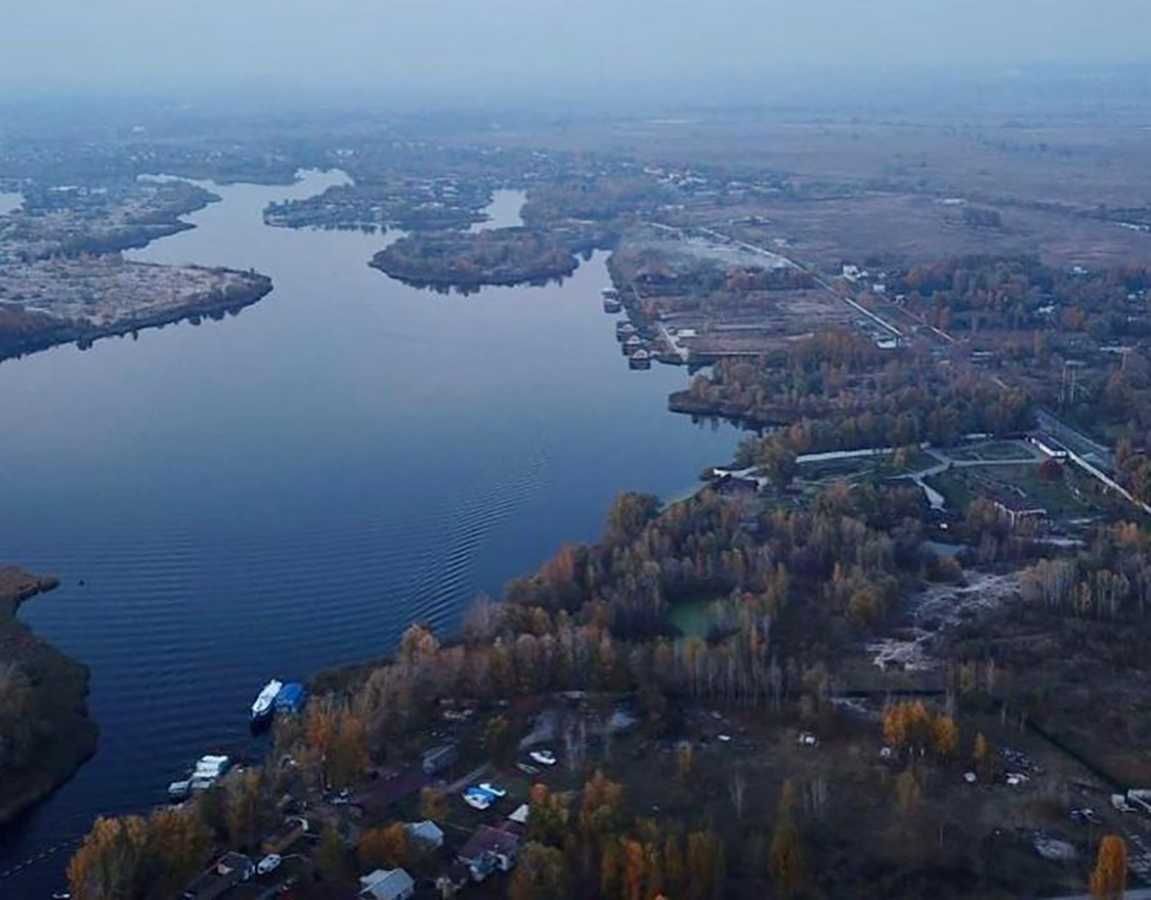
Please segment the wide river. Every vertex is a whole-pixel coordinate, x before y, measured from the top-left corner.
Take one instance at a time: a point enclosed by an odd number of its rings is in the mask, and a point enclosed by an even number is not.
[[[407,624],[420,619],[448,632],[477,591],[497,594],[509,578],[531,571],[565,542],[594,540],[614,494],[628,488],[670,497],[691,488],[703,466],[729,460],[738,436],[731,427],[702,427],[666,411],[666,396],[687,381],[683,368],[629,372],[598,294],[609,278],[599,254],[559,286],[486,289],[467,298],[406,288],[366,265],[385,239],[357,232],[266,228],[260,213],[268,201],[310,196],[341,177],[309,172],[294,186],[211,186],[223,199],[188,218],[198,227],[131,254],[141,260],[254,268],[273,277],[274,293],[232,318],[140,332],[138,339],[103,339],[85,352],[68,345],[0,365],[0,415],[7,424],[0,448],[0,558],[61,577],[62,587],[25,605],[22,616],[39,634],[92,669],[91,711],[103,730],[98,753],[71,782],[0,839],[0,873],[85,833],[94,815],[140,809],[163,799],[165,787],[198,755],[216,750],[251,752],[246,712],[257,690],[272,676],[304,678],[322,668],[384,655]],[[0,880],[0,898],[42,897],[61,885],[67,847]],[[494,224],[516,223],[522,195],[500,191],[492,206]]]

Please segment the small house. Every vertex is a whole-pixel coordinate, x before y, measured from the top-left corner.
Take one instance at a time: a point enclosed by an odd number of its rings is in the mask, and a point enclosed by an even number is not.
[[[412,840],[420,842],[426,846],[438,849],[443,845],[444,837],[443,831],[431,819],[418,822],[411,823],[406,826],[407,833]]]
[[[483,825],[474,833],[458,854],[459,860],[467,866],[474,881],[480,882],[497,871],[508,872],[515,866],[520,842],[520,838],[509,831]]]
[[[415,894],[415,885],[413,879],[403,868],[387,870],[378,869],[360,879],[361,887],[359,897],[365,900],[410,900]]]
[[[255,871],[255,866],[250,858],[237,852],[230,851],[221,856],[213,865],[194,880],[183,893],[182,900],[214,900],[229,891],[234,887],[250,879]]]
[[[275,854],[282,855],[308,833],[308,823],[305,818],[294,816],[284,820],[280,827],[264,838],[261,844],[261,850],[264,855]]]
[[[724,474],[715,480],[713,487],[716,492],[722,495],[737,497],[741,496],[748,497],[753,497],[757,495],[759,490],[759,482],[754,478],[741,476],[733,474]]]

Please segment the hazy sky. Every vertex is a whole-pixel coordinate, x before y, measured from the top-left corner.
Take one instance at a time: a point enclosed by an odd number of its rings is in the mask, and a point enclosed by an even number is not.
[[[154,91],[168,87],[220,89],[273,84],[282,88],[344,85],[400,93],[424,86],[437,93],[539,87],[601,86],[757,77],[791,67],[878,69],[927,63],[997,68],[1034,62],[1145,62],[1149,0],[716,0],[355,0],[6,0],[0,27],[0,86]]]

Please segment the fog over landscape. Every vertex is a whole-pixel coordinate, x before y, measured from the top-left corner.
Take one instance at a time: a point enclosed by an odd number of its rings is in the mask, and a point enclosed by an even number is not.
[[[886,0],[864,4],[849,0],[718,0],[714,2],[589,0],[575,5],[559,0],[389,0],[265,0],[184,2],[143,0],[67,1],[24,5],[0,28],[0,84],[16,89],[151,92],[173,89],[206,93],[217,91],[357,91],[403,103],[415,96],[458,101],[508,99],[581,89],[592,102],[614,99],[594,93],[628,89],[657,100],[660,83],[695,98],[796,96],[795,78],[812,83],[896,75],[916,66],[984,79],[1008,75],[1013,68],[1041,62],[1119,64],[1145,61],[1146,4],[1138,0],[1112,0],[1098,4],[1067,0],[971,0],[963,3]]]

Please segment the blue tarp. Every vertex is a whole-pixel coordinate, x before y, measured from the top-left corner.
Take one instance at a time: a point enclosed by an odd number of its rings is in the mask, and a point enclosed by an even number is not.
[[[291,713],[297,712],[303,707],[307,695],[306,690],[302,684],[295,682],[283,684],[275,700],[275,707],[277,711]]]

